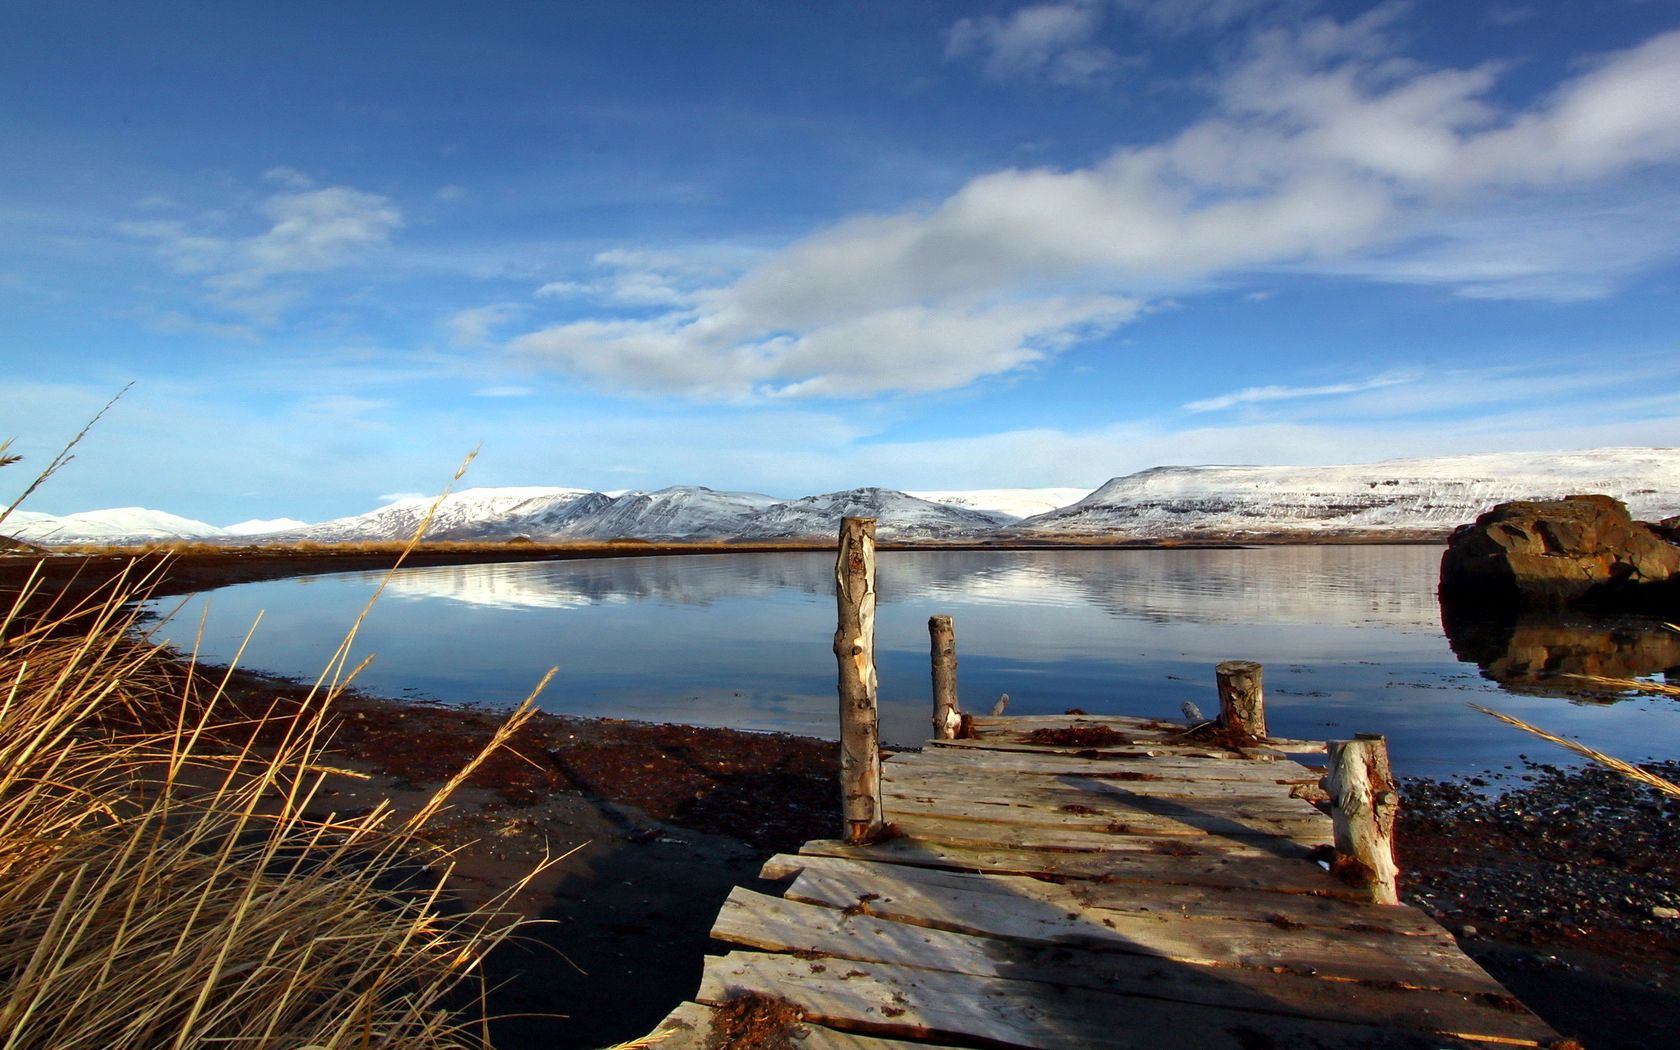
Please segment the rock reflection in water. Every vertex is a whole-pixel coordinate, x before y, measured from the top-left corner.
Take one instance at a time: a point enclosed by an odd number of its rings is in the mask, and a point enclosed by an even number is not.
[[[1531,612],[1498,619],[1471,615],[1447,603],[1442,606],[1442,624],[1454,654],[1462,661],[1477,664],[1483,675],[1509,691],[1528,695],[1561,696],[1584,702],[1612,703],[1627,696],[1625,692],[1563,676],[1576,675],[1631,679],[1662,673],[1669,682],[1680,681],[1680,632],[1662,621],[1632,617],[1596,618],[1579,615]]]

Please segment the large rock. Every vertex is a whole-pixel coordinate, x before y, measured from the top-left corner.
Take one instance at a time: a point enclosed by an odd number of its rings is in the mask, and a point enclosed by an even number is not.
[[[1584,495],[1549,501],[1520,501],[1501,504],[1453,532],[1441,564],[1440,592],[1443,601],[1534,607],[1576,605],[1637,608],[1673,608],[1680,599],[1680,546],[1673,528],[1634,521],[1623,503],[1605,495]]]

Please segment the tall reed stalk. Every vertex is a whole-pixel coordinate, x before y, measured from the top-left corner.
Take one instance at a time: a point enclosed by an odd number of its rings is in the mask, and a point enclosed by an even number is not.
[[[135,601],[146,596],[147,579],[123,577],[93,600],[26,616],[22,612],[40,585],[34,580],[0,620],[0,1048],[487,1047],[480,962],[518,923],[496,908],[467,911],[449,905],[449,857],[422,840],[426,825],[465,776],[450,780],[420,812],[404,820],[385,802],[360,815],[336,815],[323,803],[334,702],[355,673],[349,662],[358,620],[303,703],[262,713],[264,744],[218,682],[166,672],[170,656],[138,638]],[[494,748],[533,711],[534,692],[488,746]]]

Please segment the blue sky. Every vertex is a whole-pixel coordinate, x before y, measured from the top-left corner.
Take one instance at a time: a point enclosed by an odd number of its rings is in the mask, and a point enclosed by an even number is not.
[[[1087,485],[1160,463],[1347,463],[1408,455],[1680,443],[1680,4],[1661,2],[1511,4],[1090,0],[1037,3],[9,3],[0,9],[0,432],[38,464],[124,383],[136,383],[30,509],[55,512],[141,504],[212,521],[359,513],[391,494],[433,491],[482,442],[468,483],[643,488],[694,482],[792,496],[869,483],[901,488]]]

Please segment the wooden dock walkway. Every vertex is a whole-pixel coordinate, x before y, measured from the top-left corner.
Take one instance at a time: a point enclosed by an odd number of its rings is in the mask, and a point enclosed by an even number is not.
[[[1220,716],[1195,728],[1127,717],[973,717],[958,706],[954,627],[948,615],[930,618],[934,737],[921,752],[882,756],[877,743],[874,521],[847,517],[841,525],[836,573],[840,764],[840,840],[817,840],[765,864],[764,878],[793,880],[778,898],[737,887],[722,907],[711,936],[737,950],[707,958],[697,996],[667,1017],[646,1042],[668,1048],[883,1050],[934,1047],[1173,1050],[1287,1050],[1549,1045],[1559,1036],[1460,951],[1450,935],[1422,913],[1398,903],[1391,839],[1398,797],[1381,737],[1308,745],[1268,737],[1260,664],[1230,660],[1216,667]],[[1326,751],[1329,775],[1289,756]]]
[[[882,772],[883,805],[894,834],[870,845],[820,839],[767,862],[764,877],[794,879],[780,898],[736,888],[715,922],[713,938],[741,949],[708,958],[698,994],[657,1028],[665,1047],[727,1047],[767,1025],[764,999],[796,1007],[787,1046],[868,1050],[911,1047],[1154,1048],[1545,1046],[1560,1038],[1463,953],[1441,926],[1411,907],[1369,903],[1369,892],[1328,873],[1332,820],[1309,801],[1324,772],[1263,750],[1230,751],[1183,741],[1182,727],[1133,717],[974,718],[975,739],[930,742],[922,752],[889,755]],[[1115,742],[1092,747],[1034,743],[1083,736]]]

